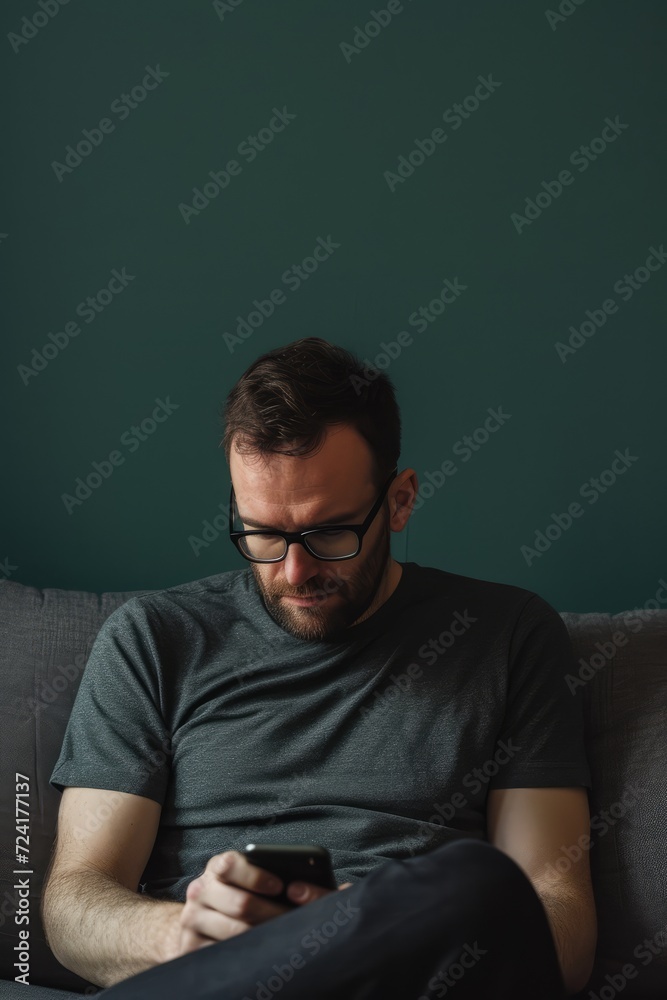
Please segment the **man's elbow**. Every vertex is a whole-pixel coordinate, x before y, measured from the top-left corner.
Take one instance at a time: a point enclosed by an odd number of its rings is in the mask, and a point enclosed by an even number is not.
[[[64,957],[58,953],[58,936],[57,932],[60,922],[57,915],[57,893],[53,878],[48,878],[43,889],[40,902],[39,913],[47,945],[57,960],[61,964],[68,968],[64,961]]]
[[[39,908],[39,915],[42,925],[47,943],[51,948],[52,925],[53,927],[52,915],[51,898],[53,886],[52,879],[47,877],[42,890]]]
[[[569,995],[578,993],[586,987],[593,973],[597,943],[597,918],[594,909],[589,914],[588,919],[581,921],[579,938],[580,946],[569,968],[565,970],[564,977],[566,988]]]
[[[593,973],[598,935],[597,916],[592,892],[587,892],[583,896],[570,894],[556,893],[547,891],[540,894],[552,930],[562,976],[568,995],[577,994],[585,988]]]

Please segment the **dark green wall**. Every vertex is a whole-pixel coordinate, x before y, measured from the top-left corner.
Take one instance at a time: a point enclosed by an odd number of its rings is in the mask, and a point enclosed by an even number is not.
[[[5,127],[2,239],[5,332],[2,550],[4,574],[31,585],[96,590],[164,587],[244,565],[223,533],[195,555],[190,540],[226,506],[229,482],[218,410],[238,376],[260,352],[306,335],[319,335],[372,360],[405,330],[413,339],[386,368],[398,391],[405,426],[401,468],[415,467],[421,481],[450,458],[458,469],[413,515],[408,534],[394,537],[394,557],[534,589],[561,610],[620,610],[649,603],[667,576],[664,424],[666,263],[629,295],[623,280],[666,242],[665,3],[586,0],[556,21],[541,3],[408,1],[362,50],[341,49],[384,3],[243,1],[236,5],[189,2],[70,2],[36,30],[21,20],[42,10],[36,0],[3,3]],[[577,500],[584,513],[529,566],[520,549]],[[62,498],[116,449],[124,462],[69,514]],[[248,339],[229,344],[238,320],[278,287],[286,298]],[[242,168],[198,215],[178,209],[233,158]],[[452,449],[499,407],[511,416],[467,462]],[[563,361],[555,348],[610,298],[618,310]],[[445,278],[466,288],[423,331],[409,324],[409,316],[440,294]],[[133,278],[90,323],[76,308],[124,268]],[[593,504],[579,490],[627,449],[636,459]],[[125,434],[167,397],[179,406],[134,452]],[[277,107],[295,116],[251,162],[238,144],[268,125]],[[311,253],[319,237],[340,244],[297,289],[282,276]],[[571,182],[527,225],[511,218],[568,167]],[[442,141],[404,180],[389,183],[386,175],[437,127]],[[105,117],[110,121],[99,145],[67,172],[54,165]],[[80,330],[39,373],[25,374],[49,338],[76,321]],[[167,76],[132,110],[113,103],[157,66]],[[473,93],[482,77],[493,90],[466,119],[442,115]],[[601,135],[607,118],[621,125],[593,161],[573,152]]]

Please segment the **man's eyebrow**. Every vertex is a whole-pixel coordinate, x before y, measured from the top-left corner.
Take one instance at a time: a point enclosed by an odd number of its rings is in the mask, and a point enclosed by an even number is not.
[[[352,520],[356,515],[356,511],[351,511],[324,521],[320,521],[301,530],[307,530],[325,525],[337,524],[356,523]],[[267,531],[283,531],[284,529],[269,526],[261,522],[251,518],[242,516],[237,507],[240,520],[245,524],[254,528],[263,529]]]

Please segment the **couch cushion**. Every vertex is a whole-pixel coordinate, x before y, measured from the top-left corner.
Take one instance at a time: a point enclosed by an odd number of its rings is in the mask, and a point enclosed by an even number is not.
[[[592,776],[590,861],[598,916],[598,944],[595,969],[584,995],[611,996],[621,991],[624,998],[667,997],[667,836],[667,798],[665,788],[667,757],[667,610],[644,610],[613,615],[562,613],[573,644],[578,672],[567,682],[572,689],[583,691],[587,726],[586,743]],[[572,851],[577,845],[564,845]]]
[[[22,971],[14,966],[20,929],[29,929],[30,983],[81,992],[96,988],[58,963],[46,943],[39,910],[43,879],[49,861],[61,796],[48,782],[56,762],[81,675],[99,628],[111,612],[131,597],[148,591],[97,594],[56,589],[37,589],[12,581],[0,582],[0,668],[3,692],[0,714],[0,978],[11,980]],[[25,777],[29,786],[29,864],[16,863],[15,848],[17,833],[13,790],[17,774]],[[29,878],[29,924],[16,925],[15,919],[19,902],[18,879]],[[13,873],[30,868],[34,874],[23,876]]]

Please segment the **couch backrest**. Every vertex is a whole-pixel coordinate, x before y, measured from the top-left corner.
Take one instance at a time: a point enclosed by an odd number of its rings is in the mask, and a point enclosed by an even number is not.
[[[658,610],[614,615],[562,613],[575,649],[576,672],[564,681],[571,689],[583,687],[589,756],[594,786],[591,801],[592,823],[590,853],[599,924],[598,953],[590,987],[598,993],[616,977],[616,992],[623,977],[623,997],[667,997],[667,954],[663,932],[667,935],[667,837],[667,799],[664,789],[667,759],[667,611]],[[14,979],[19,928],[30,926],[30,983],[90,993],[96,988],[59,965],[46,944],[39,916],[40,893],[54,838],[60,795],[49,783],[80,680],[97,632],[108,615],[129,598],[149,591],[96,594],[26,586],[12,581],[0,582],[0,674],[3,692],[0,715],[0,979]],[[29,925],[16,925],[15,916],[21,905],[15,872],[26,866],[16,862],[16,833],[13,794],[17,772],[28,779],[30,835]],[[562,866],[567,866],[583,845],[563,845]]]
[[[592,772],[590,861],[598,916],[598,945],[595,971],[584,994],[588,999],[591,988],[595,996],[610,997],[622,992],[624,998],[667,997],[667,797],[664,786],[667,775],[667,609],[617,613],[561,614],[570,634],[576,659],[576,674],[567,682],[570,688],[584,691],[587,750]],[[564,845],[576,855],[576,845]]]

